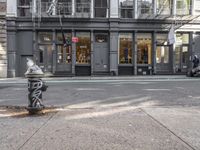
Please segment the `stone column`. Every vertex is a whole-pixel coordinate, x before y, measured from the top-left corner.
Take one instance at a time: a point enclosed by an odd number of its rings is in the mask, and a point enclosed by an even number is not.
[[[75,71],[76,59],[76,45],[73,41],[71,44],[72,44],[72,75],[75,75]],[[75,37],[75,30],[72,30],[72,37]]]
[[[118,32],[116,31],[110,31],[110,71],[111,75],[118,75]]]
[[[7,77],[7,40],[6,23],[6,0],[1,0],[0,3],[0,7],[1,5],[0,10],[0,78],[3,77]]]

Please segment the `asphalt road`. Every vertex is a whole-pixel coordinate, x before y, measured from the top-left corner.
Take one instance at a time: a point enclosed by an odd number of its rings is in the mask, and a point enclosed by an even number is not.
[[[176,79],[172,78],[154,79],[139,78],[135,79],[95,79],[74,79],[72,80],[60,78],[58,79],[45,79],[49,87],[43,96],[45,106],[56,106],[58,108],[46,109],[44,114],[33,116],[28,115],[27,111],[22,108],[18,109],[8,108],[2,106],[27,106],[27,86],[26,79],[12,80],[0,80],[0,149],[3,150],[60,150],[151,150],[200,150],[200,94],[199,90],[200,86],[200,80],[197,78],[180,78]]]
[[[82,107],[86,106],[91,107],[109,105],[117,106],[130,105],[136,106],[143,105],[147,104],[153,106],[200,106],[200,96],[199,92],[200,88],[200,79],[156,79],[152,80],[152,79],[147,80],[143,79],[131,80],[133,79],[103,80],[67,80],[62,78],[60,79],[46,79],[46,84],[49,86],[46,92],[43,93],[43,101],[46,106],[59,106]],[[27,106],[28,102],[27,97],[28,93],[27,86],[27,82],[25,79],[10,81],[0,81],[0,106]]]

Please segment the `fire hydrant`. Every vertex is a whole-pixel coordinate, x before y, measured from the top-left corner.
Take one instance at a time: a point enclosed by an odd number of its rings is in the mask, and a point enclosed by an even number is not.
[[[27,58],[28,62],[27,63],[28,69],[25,74],[25,78],[26,76],[28,79],[28,92],[29,90],[28,99],[28,105],[27,110],[28,110],[30,114],[34,114],[44,109],[44,107],[42,97],[42,92],[47,90],[48,86],[45,85],[45,82],[40,78],[44,77],[44,73],[43,72],[31,59]]]

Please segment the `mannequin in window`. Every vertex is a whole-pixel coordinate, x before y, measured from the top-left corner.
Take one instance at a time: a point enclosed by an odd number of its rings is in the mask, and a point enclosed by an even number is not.
[[[125,48],[124,51],[124,55],[125,63],[128,63],[128,48]]]
[[[144,49],[143,58],[144,64],[148,64],[148,47],[146,45]]]

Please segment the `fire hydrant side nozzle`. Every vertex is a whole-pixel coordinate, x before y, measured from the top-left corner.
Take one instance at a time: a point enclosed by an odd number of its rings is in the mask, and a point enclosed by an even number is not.
[[[28,97],[28,105],[27,110],[32,114],[36,113],[44,108],[42,97],[42,92],[47,90],[48,86],[45,83],[41,78],[44,77],[44,74],[40,67],[35,64],[32,59],[27,58],[27,66],[28,68],[25,74],[25,77],[28,78],[28,92],[29,90]]]

